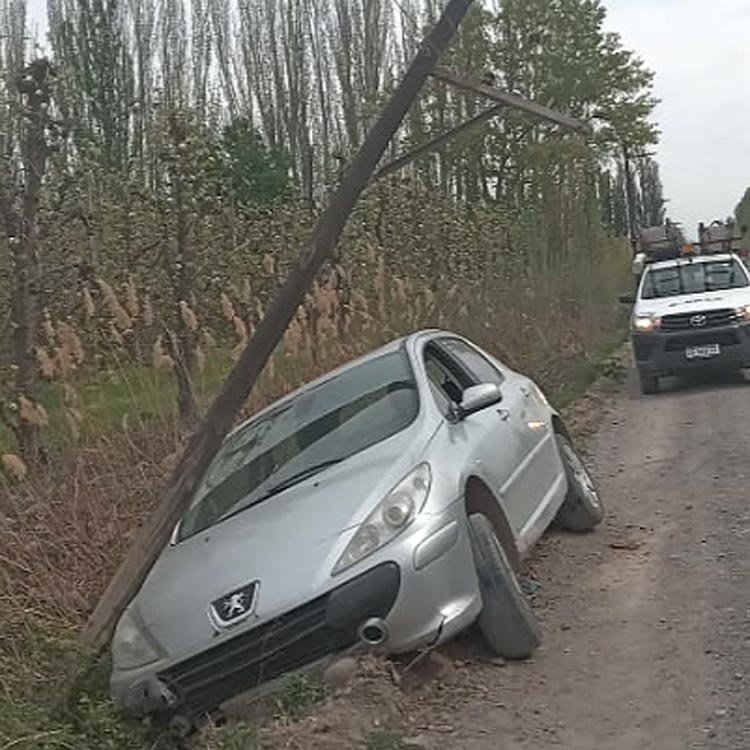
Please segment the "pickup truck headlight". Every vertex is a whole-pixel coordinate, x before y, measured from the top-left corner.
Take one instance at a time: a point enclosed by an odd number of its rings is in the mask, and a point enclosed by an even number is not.
[[[112,643],[112,656],[115,667],[125,670],[135,669],[158,660],[158,654],[144,636],[134,616],[130,611],[126,610],[121,617],[116,628]]]
[[[331,575],[337,575],[382,547],[389,542],[405,529],[422,509],[429,493],[431,481],[431,474],[428,464],[424,463],[417,466],[392,489],[365,520],[350,541],[334,567]]]
[[[746,305],[738,308],[736,308],[735,312],[737,319],[742,320],[750,320],[750,305]]]
[[[645,331],[643,332],[651,331],[660,327],[661,323],[661,318],[649,315],[638,315],[633,318],[633,328],[637,331]]]

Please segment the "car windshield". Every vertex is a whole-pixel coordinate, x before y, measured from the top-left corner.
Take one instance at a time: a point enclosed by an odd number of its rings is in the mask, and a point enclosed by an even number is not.
[[[226,518],[254,505],[306,478],[403,430],[416,418],[419,404],[417,390],[410,365],[404,351],[386,354],[353,367],[294,398],[289,402],[241,428],[227,439],[207,470],[193,503],[180,524],[178,539],[183,540]]]
[[[641,297],[647,299],[708,292],[749,286],[747,276],[739,261],[732,259],[725,259],[707,262],[698,262],[655,269],[649,269],[644,280]]]

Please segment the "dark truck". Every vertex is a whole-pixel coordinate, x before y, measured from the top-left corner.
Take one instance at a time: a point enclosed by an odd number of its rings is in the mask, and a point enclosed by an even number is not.
[[[741,234],[736,230],[734,222],[730,219],[726,221],[715,220],[708,225],[700,223],[698,227],[698,250],[701,254],[710,255],[725,253],[733,253],[739,256],[747,265],[749,252],[743,247]]]
[[[638,284],[646,266],[651,263],[675,259],[681,256],[685,242],[685,238],[679,226],[667,220],[663,225],[641,228],[636,239],[632,269],[636,285]]]

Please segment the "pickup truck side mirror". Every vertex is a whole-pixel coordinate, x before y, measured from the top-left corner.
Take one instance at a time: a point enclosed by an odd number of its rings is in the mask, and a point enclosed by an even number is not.
[[[624,293],[620,294],[618,298],[620,303],[627,304],[635,304],[636,300],[636,295],[633,293]]]

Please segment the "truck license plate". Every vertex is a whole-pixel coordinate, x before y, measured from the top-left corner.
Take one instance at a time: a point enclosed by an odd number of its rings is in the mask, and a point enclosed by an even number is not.
[[[720,355],[720,344],[709,344],[709,345],[686,347],[685,354],[688,359],[702,359],[711,358]]]

